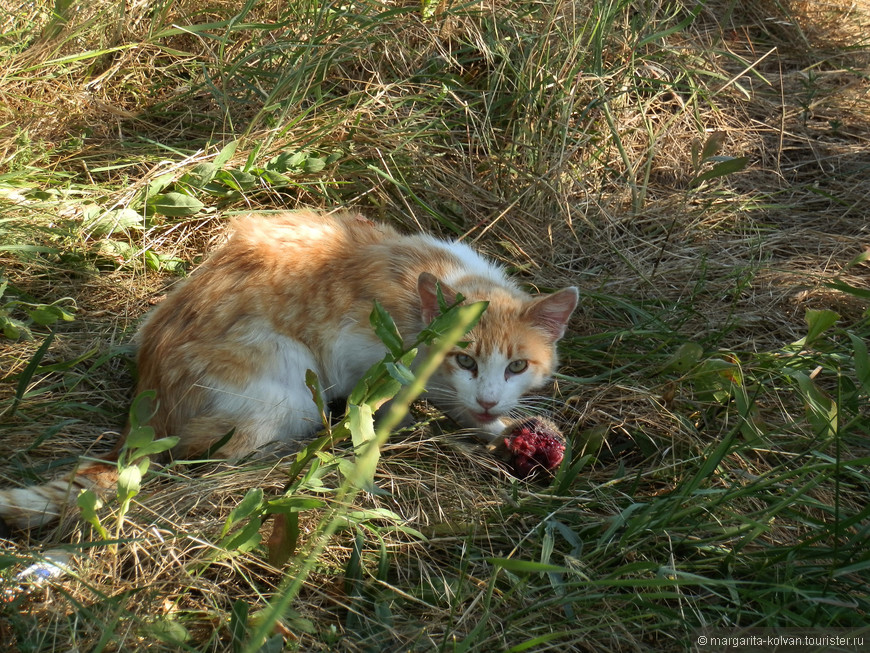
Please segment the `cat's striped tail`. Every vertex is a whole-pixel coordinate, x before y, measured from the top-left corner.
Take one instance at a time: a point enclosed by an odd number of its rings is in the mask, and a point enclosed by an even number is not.
[[[43,484],[16,488],[0,489],[0,522],[13,529],[28,529],[50,524],[68,512],[76,510],[76,501],[81,489],[93,489],[99,493],[103,490],[115,487],[119,478],[116,463],[105,461],[88,461],[80,464],[78,468],[62,476]]]

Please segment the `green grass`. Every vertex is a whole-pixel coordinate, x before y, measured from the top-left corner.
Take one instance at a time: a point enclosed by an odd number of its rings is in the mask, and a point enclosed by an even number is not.
[[[28,594],[14,590],[0,612],[0,639],[14,650],[271,650],[508,651],[689,650],[700,627],[862,627],[868,615],[870,376],[867,265],[869,15],[847,5],[792,2],[641,5],[622,1],[475,3],[162,2],[82,4],[60,0],[1,10],[0,40],[0,275],[7,283],[0,298],[0,480],[3,486],[35,482],[111,446],[127,414],[134,375],[130,342],[140,316],[219,241],[227,217],[246,211],[348,205],[376,219],[469,240],[534,288],[581,287],[582,305],[565,341],[555,387],[531,404],[554,415],[569,436],[572,453],[553,480],[529,484],[515,480],[472,444],[437,430],[424,406],[414,409],[418,424],[383,443],[373,478],[343,443],[297,463],[173,464],[127,482],[133,501],[6,542],[0,556],[0,586],[51,547],[73,552],[74,575]],[[278,506],[287,518],[271,540]]]

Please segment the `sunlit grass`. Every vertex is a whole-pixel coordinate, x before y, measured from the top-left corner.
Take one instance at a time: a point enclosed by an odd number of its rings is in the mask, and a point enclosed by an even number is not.
[[[279,650],[451,650],[684,650],[697,627],[854,627],[866,622],[870,363],[865,219],[870,109],[866,95],[868,17],[854,8],[802,3],[647,5],[610,0],[591,3],[278,3],[132,3],[122,15],[116,3],[28,3],[0,15],[0,202],[0,319],[22,328],[1,338],[0,479],[4,487],[51,477],[59,464],[110,448],[127,412],[133,380],[130,340],[140,316],[222,239],[226,216],[252,210],[349,205],[373,218],[466,239],[507,265],[530,287],[545,290],[576,283],[583,293],[553,392],[532,404],[554,414],[571,440],[571,455],[552,482],[519,483],[476,446],[430,425],[425,405],[417,408],[418,427],[398,433],[383,447],[374,482],[382,491],[335,503],[346,446],[299,488],[298,550],[280,570],[268,563],[272,522],[239,536],[261,512],[240,510],[253,487],[272,499],[284,492],[292,462],[153,466],[122,521],[109,505],[101,518],[120,534],[117,551],[80,520],[15,539],[0,557],[0,579],[9,579],[43,550],[60,546],[73,553],[75,574],[49,589],[14,593],[0,615],[0,639],[23,650]],[[318,548],[326,514],[345,514],[347,523]]]

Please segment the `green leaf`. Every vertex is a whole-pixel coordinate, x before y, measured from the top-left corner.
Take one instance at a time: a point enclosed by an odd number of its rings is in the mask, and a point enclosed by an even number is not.
[[[237,599],[232,605],[229,624],[231,643],[233,653],[240,653],[246,638],[248,627],[249,606],[243,599]]]
[[[150,198],[145,204],[150,212],[171,217],[182,217],[196,214],[204,208],[204,204],[197,199],[182,193],[175,192],[163,193]]]
[[[237,149],[238,145],[238,141],[231,141],[220,151],[213,161],[213,165],[218,168],[222,168],[225,164],[231,160]]]
[[[129,465],[120,470],[117,483],[117,496],[123,507],[130,499],[139,493],[141,486],[142,475],[139,467],[135,465]]]
[[[150,181],[146,190],[146,202],[166,188],[173,181],[174,173],[167,173]]]
[[[356,456],[354,473],[352,479],[356,487],[369,491],[374,488],[374,477],[380,456],[376,446],[375,428],[372,408],[369,404],[355,405],[351,404],[348,408],[350,428]]]
[[[720,151],[726,137],[726,133],[721,131],[711,133],[705,142],[700,156],[701,162],[708,160]]]
[[[149,445],[154,441],[155,432],[152,427],[146,425],[144,426],[131,427],[129,431],[124,445],[128,450],[138,452],[140,449]]]
[[[149,625],[147,630],[156,638],[162,642],[177,646],[180,646],[192,639],[190,632],[180,623],[176,620],[168,617],[160,617]]]
[[[836,402],[820,390],[809,376],[801,372],[792,372],[791,375],[797,382],[806,404],[807,418],[814,430],[814,435],[825,437],[831,437],[836,436],[838,429],[838,407]]]
[[[303,167],[304,172],[309,173],[316,173],[321,171],[326,167],[326,162],[324,159],[316,157],[312,157],[305,160]]]
[[[234,524],[246,518],[259,513],[262,506],[264,494],[262,488],[251,488],[242,500],[230,513],[225,522],[221,536],[222,537],[227,533]]]
[[[363,446],[370,442],[374,439],[375,434],[373,412],[371,406],[367,404],[356,405],[351,403],[348,408],[349,423],[355,450],[359,453]]]
[[[748,157],[739,157],[737,158],[731,158],[717,163],[705,172],[695,177],[691,182],[691,186],[697,186],[705,181],[729,175],[743,170],[748,164]]]
[[[220,169],[215,163],[202,162],[193,167],[190,171],[183,175],[179,180],[180,183],[185,183],[194,188],[201,189],[212,180]]]
[[[104,236],[119,232],[128,233],[132,230],[143,230],[145,227],[145,218],[138,212],[129,208],[111,210],[102,214],[95,220],[86,226],[92,236]]]
[[[864,288],[860,288],[839,280],[835,280],[824,284],[827,287],[866,300],[870,299],[870,289]]]
[[[266,511],[269,513],[279,513],[288,514],[313,509],[318,509],[326,507],[326,502],[318,498],[302,496],[287,496],[271,500],[266,503]]]
[[[52,331],[34,354],[28,364],[19,376],[15,396],[9,415],[14,414],[20,402],[24,397],[31,380],[47,350],[55,338]]]
[[[257,185],[258,179],[255,175],[241,170],[229,170],[225,171],[221,171],[215,178],[234,190],[240,192],[244,192],[253,188]]]
[[[40,305],[26,309],[29,316],[33,322],[41,326],[49,326],[55,324],[60,320],[67,321],[74,321],[74,316],[70,311],[59,305],[54,304],[48,305]]]
[[[436,15],[436,13],[441,0],[421,0],[421,17],[424,23],[430,20]]]
[[[835,324],[840,318],[839,314],[831,310],[811,310],[806,311],[805,317],[808,327],[808,332],[806,337],[798,342],[805,347],[811,346],[821,335]]]
[[[684,374],[694,367],[702,358],[704,351],[702,346],[697,343],[691,342],[684,342],[664,364],[663,371]]]
[[[158,439],[136,450],[133,454],[132,459],[134,460],[143,457],[152,456],[170,450],[179,442],[180,438],[176,436],[170,436]]]
[[[137,395],[134,399],[128,413],[130,424],[132,429],[136,429],[150,421],[156,413],[159,404],[156,400],[156,391],[152,390],[146,390]]]
[[[160,271],[160,261],[159,257],[156,253],[151,250],[145,250],[142,254],[148,269],[155,271]]]
[[[33,336],[29,329],[23,322],[6,316],[0,315],[0,329],[2,329],[4,336],[11,340],[17,340],[23,334],[26,340],[33,340]]]
[[[386,369],[390,376],[392,378],[403,385],[408,385],[413,382],[415,378],[413,373],[406,365],[389,362],[385,364]]]
[[[283,152],[272,158],[266,165],[266,169],[280,173],[298,170],[301,168],[307,157],[306,152],[300,152],[292,153]]]
[[[854,364],[858,380],[865,393],[870,394],[870,358],[868,358],[868,349],[864,340],[853,334],[848,333],[854,352]]]
[[[370,316],[370,323],[375,333],[378,337],[386,346],[390,353],[395,357],[402,355],[404,348],[404,343],[394,321],[388,312],[383,308],[379,302],[374,301],[374,306]]]
[[[229,551],[248,552],[254,549],[262,540],[259,530],[262,524],[260,518],[252,518],[240,531],[226,538],[221,542],[221,546]]]
[[[97,512],[102,506],[102,502],[96,493],[92,490],[88,489],[84,489],[79,494],[76,501],[77,505],[80,509],[83,519],[94,527],[103,539],[109,539],[109,533],[102,525]]]
[[[279,172],[272,170],[265,169],[260,172],[261,178],[268,183],[271,187],[278,188],[289,186],[291,182],[290,178]]]

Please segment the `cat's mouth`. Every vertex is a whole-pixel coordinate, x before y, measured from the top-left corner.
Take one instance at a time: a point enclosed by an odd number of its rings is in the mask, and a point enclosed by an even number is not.
[[[487,411],[480,413],[471,413],[474,420],[481,424],[489,424],[497,420],[499,416],[491,413]]]

